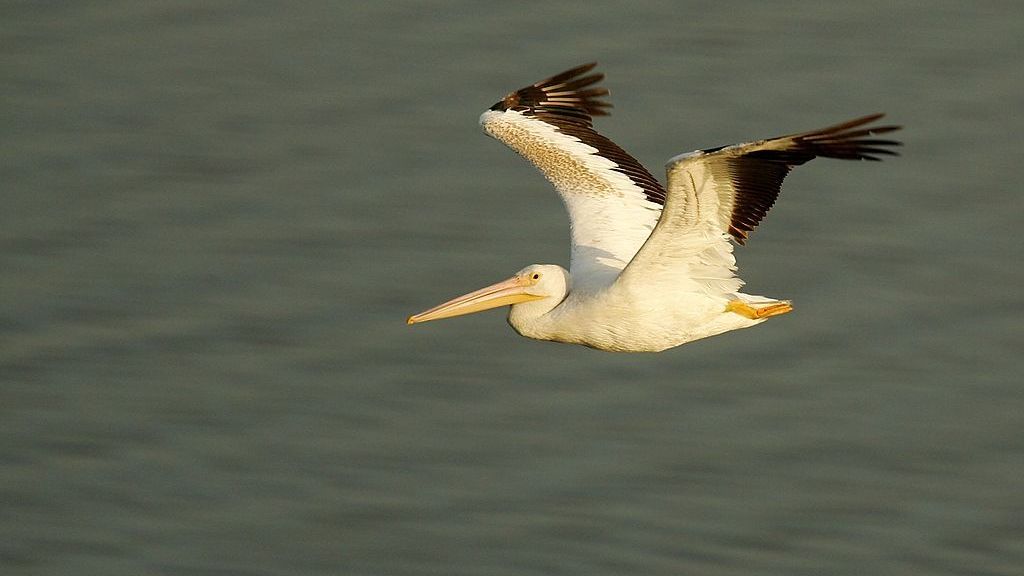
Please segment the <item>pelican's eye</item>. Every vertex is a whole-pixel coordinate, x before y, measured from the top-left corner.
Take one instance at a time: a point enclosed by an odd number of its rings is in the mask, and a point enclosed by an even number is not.
[[[541,275],[540,274],[535,272],[535,273],[532,274],[531,279],[535,281],[539,280]]]

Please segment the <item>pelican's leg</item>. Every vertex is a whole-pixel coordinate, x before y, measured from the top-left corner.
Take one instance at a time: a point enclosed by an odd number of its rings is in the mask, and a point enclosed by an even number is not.
[[[787,313],[793,310],[792,305],[788,302],[779,302],[756,308],[738,299],[729,302],[726,307],[726,310],[740,315],[752,320],[762,319]]]

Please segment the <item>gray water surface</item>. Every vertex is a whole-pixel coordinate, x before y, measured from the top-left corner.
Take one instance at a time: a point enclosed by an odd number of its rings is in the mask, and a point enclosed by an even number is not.
[[[680,575],[1024,574],[1024,395],[1020,149],[1024,123],[1024,13],[1018,3],[513,3],[135,2],[9,2],[0,15],[0,573],[72,575]],[[600,61],[616,108],[597,126],[660,175],[663,160],[680,152],[814,128],[881,110],[903,126],[904,156],[878,164],[817,161],[792,173],[777,206],[737,256],[750,292],[794,300],[796,312],[761,325],[654,355],[618,355],[519,338],[496,312],[407,328],[404,316],[506,276],[532,262],[567,264],[567,222],[557,197],[529,165],[478,131],[476,116],[510,90],[591,59]]]

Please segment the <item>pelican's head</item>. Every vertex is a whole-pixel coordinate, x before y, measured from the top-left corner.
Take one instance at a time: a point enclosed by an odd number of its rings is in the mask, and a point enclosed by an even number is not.
[[[568,293],[570,276],[566,270],[559,266],[535,264],[524,268],[508,279],[456,298],[408,318],[406,323],[411,324],[468,314],[506,305],[512,305],[514,309],[522,309],[532,315],[540,315],[549,311],[559,304]]]

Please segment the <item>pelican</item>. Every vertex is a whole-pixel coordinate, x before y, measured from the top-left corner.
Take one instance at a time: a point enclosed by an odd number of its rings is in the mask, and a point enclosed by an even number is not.
[[[557,190],[569,215],[571,235],[570,270],[549,263],[526,266],[510,278],[456,298],[408,318],[410,325],[509,305],[508,322],[521,336],[623,352],[656,352],[724,332],[753,326],[792,310],[791,301],[740,293],[743,282],[737,275],[732,243],[743,244],[777,199],[784,178],[792,168],[818,157],[858,160],[879,160],[901,142],[870,137],[900,129],[897,125],[869,126],[884,115],[874,114],[813,131],[680,154],[666,162],[667,179],[664,187],[634,158],[592,127],[593,116],[607,115],[609,90],[595,86],[604,76],[590,71],[597,65],[590,62],[508,94],[479,117],[483,130],[531,162]]]

